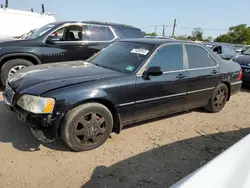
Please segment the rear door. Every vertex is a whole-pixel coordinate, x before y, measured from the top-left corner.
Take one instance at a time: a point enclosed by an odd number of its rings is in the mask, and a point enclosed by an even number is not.
[[[214,58],[212,56],[205,48],[199,45],[191,44],[187,44],[186,43],[185,48],[187,54],[188,64],[188,74],[189,80],[187,86],[188,93],[187,98],[187,108],[199,107],[206,104],[209,100],[213,91],[218,84],[221,77],[220,69]]]
[[[136,88],[137,94],[135,98],[136,102],[136,110],[135,117],[137,121],[145,120],[151,118],[164,115],[175,112],[183,110],[186,102],[187,87],[187,83],[188,79],[187,72],[184,66],[182,44],[172,44],[162,47],[156,51],[149,63],[146,65],[145,70],[152,66],[157,66],[162,68],[163,74],[159,76],[152,76],[148,79],[144,79],[144,77],[140,75],[137,76],[136,84]]]

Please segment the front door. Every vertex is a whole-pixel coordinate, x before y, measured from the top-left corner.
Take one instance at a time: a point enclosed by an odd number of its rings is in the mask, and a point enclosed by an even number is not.
[[[191,108],[198,107],[205,105],[209,100],[215,88],[218,84],[221,77],[220,67],[219,66],[214,59],[210,53],[204,48],[200,46],[191,44],[187,44],[189,45],[185,45],[186,50],[188,59],[188,71],[189,81],[187,87],[188,91],[187,100],[187,108]]]
[[[70,41],[56,41],[52,44],[46,43],[43,48],[43,60],[42,58],[43,63],[50,63],[66,61],[70,61],[79,60],[81,59],[82,49],[82,44],[78,42]]]
[[[48,38],[43,48],[43,63],[57,62],[64,61],[85,60],[109,45],[116,40],[116,36],[109,26],[85,24],[80,25],[69,25],[59,29],[59,30],[52,33]]]
[[[167,114],[172,113],[183,110],[186,102],[187,86],[188,76],[184,66],[183,59],[183,54],[182,45],[178,44],[172,44],[170,45],[166,45],[160,48],[153,57],[145,69],[146,71],[149,67],[156,66],[161,67],[163,74],[159,76],[150,76],[149,79],[146,79],[142,76],[137,76],[136,85],[136,89],[137,93],[136,97],[136,110],[135,117],[137,121],[144,120],[159,116],[163,116]]]
[[[82,40],[82,26],[80,25],[68,25],[50,34],[47,38],[44,45],[43,50],[43,57],[42,59],[43,63],[59,62],[64,61],[69,61],[80,60],[81,58],[81,50],[84,43]]]

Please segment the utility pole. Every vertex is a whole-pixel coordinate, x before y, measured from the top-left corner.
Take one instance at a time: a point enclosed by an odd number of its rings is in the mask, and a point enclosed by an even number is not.
[[[154,31],[156,35],[157,29],[157,25],[155,25],[155,31]]]
[[[173,31],[172,32],[172,37],[174,37],[176,25],[176,19],[174,19]]]
[[[45,13],[44,3],[43,5],[42,3],[42,13]]]
[[[8,0],[6,0],[5,3],[5,8],[8,8]]]
[[[165,25],[163,25],[163,28],[162,35],[165,36]]]

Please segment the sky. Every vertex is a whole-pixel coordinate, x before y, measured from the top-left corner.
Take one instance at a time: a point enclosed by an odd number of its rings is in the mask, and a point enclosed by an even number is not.
[[[9,9],[30,10],[32,7],[36,13],[41,11],[41,4],[43,3],[47,12],[56,13],[56,21],[77,20],[93,20],[114,22],[132,25],[138,27],[147,32],[154,32],[155,28],[154,25],[167,25],[165,28],[165,35],[172,35],[172,26],[175,18],[177,20],[176,35],[190,35],[192,31],[192,28],[198,27],[202,28],[204,32],[204,36],[210,36],[215,37],[221,34],[226,33],[229,27],[239,24],[246,24],[250,26],[249,11],[249,0],[239,0],[235,1],[231,0],[182,0],[122,0],[43,0],[9,0]],[[162,34],[163,26],[158,26],[156,30],[158,34]],[[5,0],[0,0],[0,3],[4,4]]]

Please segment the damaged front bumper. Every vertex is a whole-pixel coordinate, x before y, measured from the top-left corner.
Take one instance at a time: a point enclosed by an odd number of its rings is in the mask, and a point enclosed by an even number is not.
[[[59,131],[58,131],[63,115],[59,113],[53,114],[35,114],[28,112],[17,106],[12,107],[6,104],[7,108],[12,111],[16,113],[19,120],[23,122],[29,126],[33,135],[39,140],[42,142],[46,142],[46,143],[55,141],[59,136]]]

